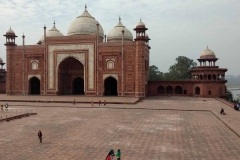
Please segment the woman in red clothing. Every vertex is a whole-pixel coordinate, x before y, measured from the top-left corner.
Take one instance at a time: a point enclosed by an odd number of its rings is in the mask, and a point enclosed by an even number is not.
[[[107,155],[106,160],[112,160],[111,155],[111,153],[107,153],[109,154]]]

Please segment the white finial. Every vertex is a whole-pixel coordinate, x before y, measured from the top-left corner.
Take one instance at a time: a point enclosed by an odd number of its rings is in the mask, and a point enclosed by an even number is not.
[[[208,50],[208,46],[207,44],[207,48]]]
[[[141,23],[141,19],[140,17],[140,21]]]

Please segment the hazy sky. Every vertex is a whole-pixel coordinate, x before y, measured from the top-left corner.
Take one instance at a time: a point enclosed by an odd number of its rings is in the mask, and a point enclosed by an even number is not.
[[[11,26],[18,37],[15,42],[20,46],[22,43],[22,35],[24,31],[26,38],[26,44],[36,44],[43,33],[43,26],[46,25],[48,30],[52,28],[54,19],[56,22],[56,27],[66,36],[68,27],[72,21],[84,11],[85,2],[90,14],[98,20],[102,26],[106,35],[118,22],[119,16],[121,16],[122,22],[132,33],[135,36],[133,29],[141,18],[148,29],[147,33],[151,39],[150,44],[151,48],[150,53],[150,65],[154,65],[158,66],[159,70],[163,72],[167,72],[170,65],[175,64],[175,58],[179,56],[185,56],[197,61],[202,51],[206,50],[207,44],[219,59],[216,64],[223,68],[228,68],[227,74],[240,75],[240,0],[148,0],[55,0],[0,0],[0,32],[3,36],[9,28]],[[0,56],[6,61],[5,37],[0,38]]]

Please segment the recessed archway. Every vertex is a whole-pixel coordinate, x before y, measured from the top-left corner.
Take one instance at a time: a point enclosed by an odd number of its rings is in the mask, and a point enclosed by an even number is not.
[[[176,86],[175,89],[175,94],[182,94],[182,87],[178,86]]]
[[[173,87],[171,86],[167,86],[166,90],[166,94],[173,94]]]
[[[58,69],[58,94],[62,95],[77,94],[84,94],[84,67],[82,63],[78,60],[72,57],[68,57],[59,64]],[[76,86],[76,90],[75,88]],[[83,80],[80,80],[81,79]]]
[[[82,78],[78,77],[74,79],[72,83],[72,94],[79,95],[84,95],[84,80]]]
[[[165,88],[162,86],[158,86],[157,90],[157,94],[165,94]]]
[[[116,96],[118,95],[117,90],[117,81],[116,79],[112,77],[109,77],[105,79],[104,84],[104,95],[109,96]]]
[[[30,92],[29,93],[33,95],[36,94],[34,95],[39,95],[40,93],[40,80],[36,77],[32,77],[29,81],[29,90]]]
[[[197,87],[195,89],[195,94],[199,95],[200,93],[200,89],[201,88]]]

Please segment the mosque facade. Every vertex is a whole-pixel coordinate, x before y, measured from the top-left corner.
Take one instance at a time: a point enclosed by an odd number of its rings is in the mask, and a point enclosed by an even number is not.
[[[105,36],[101,24],[92,17],[85,6],[84,12],[73,21],[68,28],[67,35],[63,35],[56,27],[55,22],[52,28],[48,31],[44,26],[44,34],[36,45],[25,45],[25,35],[22,36],[22,45],[17,45],[15,42],[16,35],[11,28],[5,33],[6,41],[7,69],[5,91],[7,95],[30,95],[34,94],[43,95],[77,95],[75,94],[90,96],[111,96],[109,95],[144,98],[148,95],[184,95],[191,96],[195,95],[211,97],[225,96],[225,81],[224,76],[227,69],[222,69],[215,65],[217,59],[214,52],[208,49],[203,52],[198,60],[201,64],[196,68],[191,70],[192,76],[192,80],[178,81],[149,81],[149,53],[151,48],[149,45],[149,38],[146,32],[148,30],[145,25],[141,20],[134,29],[136,35],[133,37],[132,33],[123,25],[120,18],[118,24]]]
[[[23,45],[15,45],[15,38],[17,37],[11,27],[4,36],[6,37],[7,70],[6,85],[6,94],[14,95],[18,94],[27,95],[31,94],[50,95],[63,95],[80,94],[88,96],[100,96],[109,95],[124,96],[145,97],[147,92],[148,78],[149,54],[150,48],[148,44],[149,39],[146,33],[147,28],[144,23],[140,21],[136,26],[135,30],[136,36],[134,40],[132,34],[122,23],[120,17],[118,24],[105,36],[101,24],[92,17],[85,6],[85,11],[70,24],[66,37],[57,29],[55,24],[50,30],[46,31],[46,27],[44,27],[44,34],[39,41],[37,45],[24,45],[25,37],[23,34]]]

